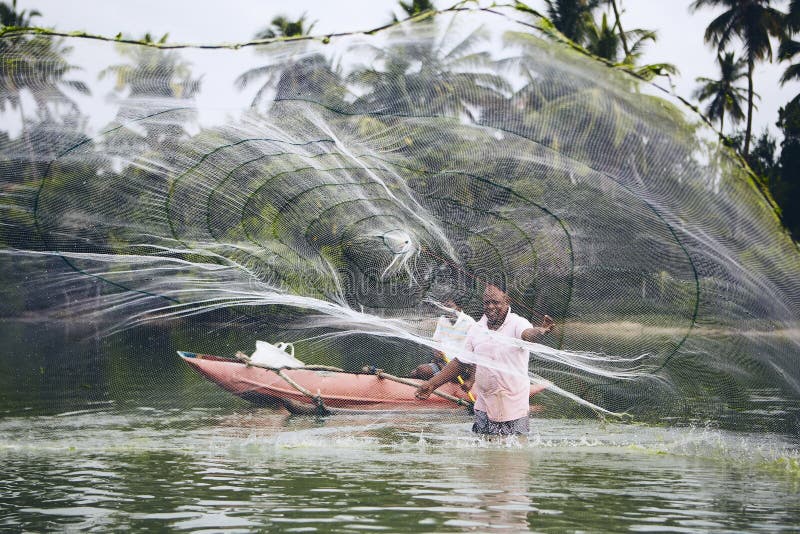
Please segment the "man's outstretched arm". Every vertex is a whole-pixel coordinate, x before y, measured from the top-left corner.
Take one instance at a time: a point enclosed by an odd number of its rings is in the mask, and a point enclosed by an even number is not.
[[[541,326],[528,328],[523,331],[521,335],[521,339],[528,342],[536,342],[547,333],[551,331],[555,325],[555,323],[551,317],[547,315],[544,315]]]

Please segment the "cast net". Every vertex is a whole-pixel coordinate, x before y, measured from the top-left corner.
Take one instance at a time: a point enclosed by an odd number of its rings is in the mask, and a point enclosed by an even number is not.
[[[443,346],[431,334],[450,300],[477,320],[485,283],[506,285],[513,311],[538,324],[547,313],[557,326],[536,344],[516,342],[530,351],[530,379],[549,388],[535,398],[551,416],[610,411],[648,419],[682,417],[740,421],[755,413],[766,426],[794,425],[798,395],[800,254],[781,226],[768,197],[703,120],[664,91],[575,51],[540,29],[536,18],[513,10],[449,10],[418,21],[403,22],[374,33],[271,42],[254,46],[173,48],[7,31],[0,41],[3,115],[7,130],[1,141],[3,276],[21,286],[7,291],[6,316],[40,316],[92,326],[92,331],[76,327],[68,344],[135,334],[138,340],[113,367],[101,347],[79,373],[97,377],[96,395],[123,399],[132,390],[175,404],[189,389],[196,398],[201,377],[174,365],[176,349],[229,356],[239,349],[251,353],[256,339],[293,343],[301,361],[358,371],[367,364],[402,376]],[[139,366],[143,357],[155,365],[144,375],[108,369]],[[26,369],[26,354],[5,355],[7,369]],[[76,95],[84,78],[96,98]],[[105,100],[109,80],[117,85]]]

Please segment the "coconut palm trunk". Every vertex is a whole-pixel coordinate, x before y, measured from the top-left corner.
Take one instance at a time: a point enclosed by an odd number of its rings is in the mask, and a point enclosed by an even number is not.
[[[744,157],[747,158],[749,154],[752,126],[752,121],[754,105],[754,86],[753,82],[754,62],[752,55],[749,55],[748,60],[748,99],[747,122],[744,145]]]
[[[617,5],[616,0],[609,0],[613,10],[615,16],[616,26],[618,30],[621,40],[621,42],[625,56],[626,62],[630,55],[630,49],[629,49],[625,33],[621,25],[621,18],[619,10]]]

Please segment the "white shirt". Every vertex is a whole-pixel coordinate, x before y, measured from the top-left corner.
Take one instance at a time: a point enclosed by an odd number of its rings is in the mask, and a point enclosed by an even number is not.
[[[497,422],[513,420],[528,416],[529,410],[530,382],[528,375],[528,367],[529,355],[527,350],[502,343],[501,335],[520,339],[524,330],[533,327],[528,320],[512,312],[510,307],[503,323],[497,330],[489,331],[487,324],[488,320],[485,315],[471,327],[467,335],[465,348],[477,355],[476,361],[466,363],[477,363],[473,392],[477,395],[475,409],[486,412],[490,420]],[[469,359],[460,357],[461,362]]]

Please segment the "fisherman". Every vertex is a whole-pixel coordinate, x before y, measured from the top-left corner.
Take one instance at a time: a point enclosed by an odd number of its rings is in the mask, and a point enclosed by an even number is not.
[[[530,383],[528,376],[528,351],[523,348],[508,345],[497,340],[498,335],[534,342],[539,340],[554,327],[554,321],[545,314],[540,326],[535,327],[526,319],[512,312],[510,308],[510,299],[502,282],[487,284],[483,296],[483,317],[468,331],[464,350],[474,353],[480,360],[476,362],[468,362],[466,357],[452,359],[441,371],[419,386],[415,396],[420,399],[426,399],[440,386],[463,373],[467,373],[478,364],[474,374],[475,380],[473,391],[477,398],[474,406],[475,418],[472,429],[474,433],[496,435],[527,434],[529,430],[529,405]]]

